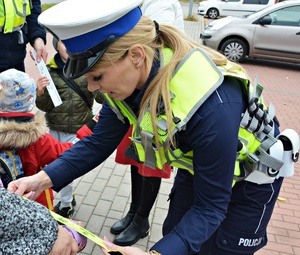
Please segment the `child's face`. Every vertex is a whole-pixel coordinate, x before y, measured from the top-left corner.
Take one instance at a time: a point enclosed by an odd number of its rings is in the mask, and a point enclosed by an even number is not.
[[[58,41],[57,48],[58,53],[59,51],[60,56],[64,62],[66,62],[68,58],[68,54],[67,53],[66,48],[62,41]]]

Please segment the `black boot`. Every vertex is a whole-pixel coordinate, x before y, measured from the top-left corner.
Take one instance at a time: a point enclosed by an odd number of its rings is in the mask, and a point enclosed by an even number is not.
[[[134,244],[141,238],[148,236],[150,232],[150,228],[148,218],[149,217],[143,218],[136,214],[133,220],[129,226],[119,235],[115,238],[114,243],[115,244],[122,246],[129,246]]]
[[[119,234],[127,228],[133,220],[138,207],[132,204],[130,207],[130,209],[126,216],[120,220],[114,223],[110,230],[111,233],[116,235]]]

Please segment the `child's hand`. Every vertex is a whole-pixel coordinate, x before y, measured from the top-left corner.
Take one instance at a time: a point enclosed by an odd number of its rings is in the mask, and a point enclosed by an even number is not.
[[[49,81],[47,77],[45,76],[41,76],[37,81],[36,85],[37,89],[37,96],[40,96],[44,94],[45,89],[48,84],[49,86]]]
[[[98,122],[100,111],[98,113],[93,116],[93,121],[94,119],[97,123]]]

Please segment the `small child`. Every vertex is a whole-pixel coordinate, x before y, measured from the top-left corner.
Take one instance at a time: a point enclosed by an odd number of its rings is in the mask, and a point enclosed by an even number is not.
[[[87,78],[83,76],[68,82],[63,77],[63,69],[68,56],[65,46],[62,41],[55,37],[53,37],[53,48],[57,51],[47,64],[48,71],[62,100],[62,104],[56,107],[55,108],[46,87],[49,83],[48,77],[43,76],[39,77],[36,84],[37,86],[37,93],[36,106],[45,113],[45,117],[49,127],[49,133],[55,138],[61,142],[68,142],[73,141],[76,136],[77,131],[85,124],[91,120],[93,115],[92,108],[94,100],[98,103],[103,103],[103,95],[98,91],[90,92],[87,87],[88,83]],[[74,185],[72,181],[59,192],[60,201],[54,206],[54,211],[64,217],[71,218],[74,212],[74,209],[76,202],[74,195]]]
[[[48,164],[55,160],[60,154],[72,146],[75,143],[69,142],[62,143],[55,139],[49,134],[44,115],[41,111],[37,110],[35,114],[32,111],[35,105],[36,93],[36,88],[34,80],[25,73],[14,69],[10,69],[1,73],[0,74],[0,149],[15,149],[20,156],[25,176],[30,176],[35,174]],[[51,188],[43,193],[35,200],[53,211],[53,201],[54,197]],[[76,133],[81,138],[92,133],[93,125],[85,126]]]

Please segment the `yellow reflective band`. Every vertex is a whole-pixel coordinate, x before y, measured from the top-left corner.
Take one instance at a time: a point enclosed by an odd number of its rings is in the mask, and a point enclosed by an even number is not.
[[[50,211],[51,214],[54,219],[67,226],[70,227],[75,230],[82,235],[86,237],[90,240],[104,248],[111,254],[115,254],[115,255],[119,254],[123,254],[122,252],[115,250],[111,250],[104,244],[104,240],[92,233],[86,229],[78,225],[71,220],[63,217],[60,215],[52,211]]]
[[[112,250],[107,247],[104,242],[104,240],[92,233],[86,229],[76,224],[76,223],[69,219],[65,218],[58,214],[50,210],[49,211],[50,213],[55,220],[73,229],[82,235],[86,237],[93,242],[97,244],[108,251],[109,254],[118,255],[124,255],[125,254],[117,250]],[[23,196],[24,199],[29,200],[29,199]]]

